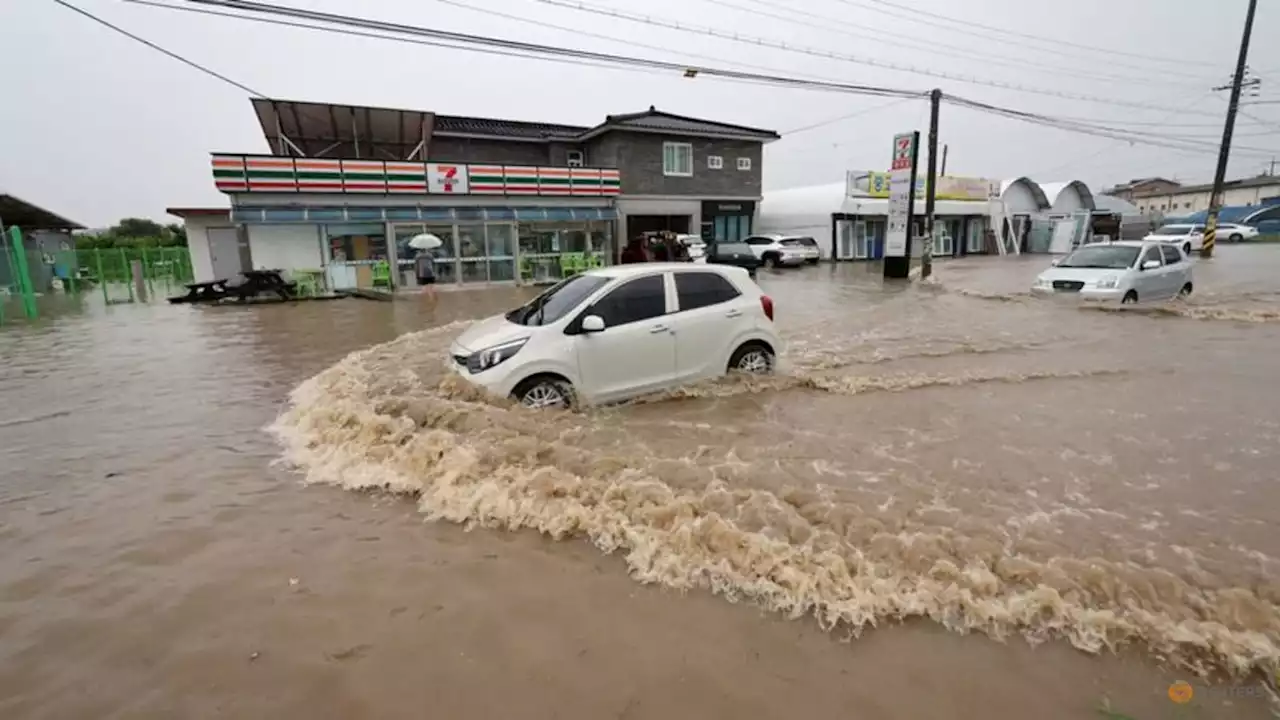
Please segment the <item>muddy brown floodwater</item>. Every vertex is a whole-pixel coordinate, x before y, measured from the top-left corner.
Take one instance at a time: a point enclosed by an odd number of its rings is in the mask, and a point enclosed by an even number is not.
[[[438,303],[357,301],[243,308],[65,305],[36,325],[8,324],[0,339],[0,718],[879,718],[1268,717],[1268,685],[1280,662],[1280,247],[1227,247],[1197,268],[1195,300],[1117,313],[1030,299],[1024,292],[1045,258],[941,262],[938,283],[883,287],[873,266],[826,266],[761,276],[789,345],[778,377],[732,378],[617,407],[574,413],[534,413],[480,397],[448,379],[442,360],[448,342],[469,320],[507,308],[529,294],[510,289],[443,293]]]

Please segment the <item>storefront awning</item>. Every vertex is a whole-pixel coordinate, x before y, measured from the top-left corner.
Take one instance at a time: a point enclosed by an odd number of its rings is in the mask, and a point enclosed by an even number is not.
[[[462,207],[450,208],[428,207],[262,207],[240,206],[231,209],[232,221],[255,224],[274,223],[388,222],[474,222],[497,221],[564,221],[615,220],[618,216],[615,208],[551,207]]]

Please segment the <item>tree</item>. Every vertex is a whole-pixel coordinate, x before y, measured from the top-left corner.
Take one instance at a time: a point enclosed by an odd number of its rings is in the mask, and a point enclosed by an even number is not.
[[[164,236],[164,226],[154,221],[141,218],[123,218],[113,227],[109,229],[108,233],[119,237],[140,238],[160,238]]]

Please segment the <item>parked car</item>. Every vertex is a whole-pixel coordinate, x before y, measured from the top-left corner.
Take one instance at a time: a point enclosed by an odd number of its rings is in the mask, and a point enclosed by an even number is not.
[[[1203,234],[1205,226],[1201,224],[1172,224],[1162,226],[1143,238],[1144,241],[1150,241],[1174,244],[1180,247],[1184,254],[1190,255],[1194,251],[1199,250],[1203,243]]]
[[[805,253],[800,247],[784,245],[782,241],[788,236],[776,235],[755,235],[747,237],[744,241],[765,267],[796,266],[806,263]]]
[[[1257,228],[1249,225],[1229,223],[1223,223],[1218,225],[1216,232],[1216,237],[1231,243],[1237,243],[1254,239],[1258,237],[1260,232]]]
[[[695,262],[704,262],[712,264],[727,265],[739,267],[747,271],[750,276],[754,278],[757,270],[762,263],[750,246],[742,242],[733,243],[713,243],[708,249],[704,259],[700,260],[695,259]]]
[[[1117,301],[1125,304],[1188,295],[1193,291],[1192,264],[1180,247],[1160,241],[1121,241],[1082,246],[1039,275],[1033,284],[1032,293],[1040,295],[1070,295],[1090,300]]]
[[[788,247],[799,248],[805,261],[811,264],[817,264],[821,258],[821,251],[816,241],[812,237],[802,236],[800,237],[787,237],[780,240],[783,245]]]
[[[687,248],[689,259],[696,262],[701,258],[705,257],[706,253],[707,245],[700,236],[694,235],[678,235],[676,239]]]
[[[738,370],[753,373],[772,373],[781,344],[773,325],[773,303],[741,268],[691,263],[646,263],[599,268],[565,279],[525,305],[475,324],[452,342],[450,366],[465,380],[531,408],[564,407],[609,403]]]

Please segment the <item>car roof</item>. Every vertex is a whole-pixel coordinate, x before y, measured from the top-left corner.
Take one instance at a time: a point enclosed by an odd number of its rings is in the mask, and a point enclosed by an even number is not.
[[[730,274],[739,269],[733,266],[679,262],[657,263],[650,262],[611,266],[589,270],[584,274],[612,278],[628,278],[660,272],[687,272],[691,271],[710,272],[721,274]]]

